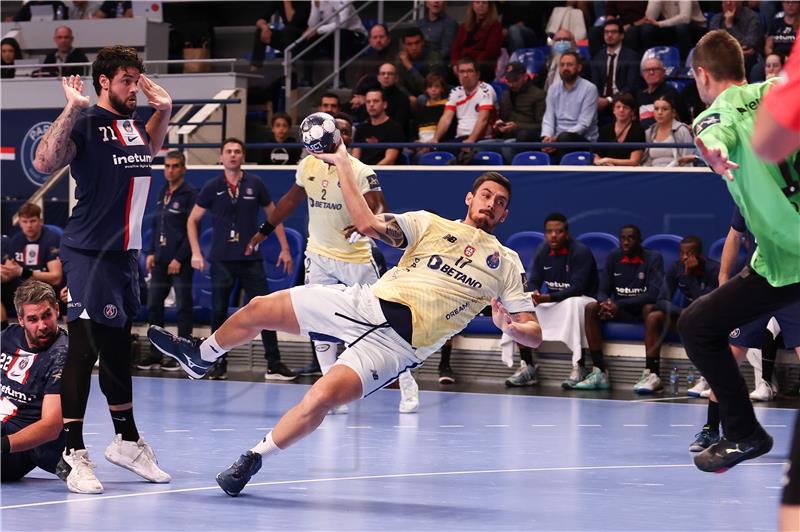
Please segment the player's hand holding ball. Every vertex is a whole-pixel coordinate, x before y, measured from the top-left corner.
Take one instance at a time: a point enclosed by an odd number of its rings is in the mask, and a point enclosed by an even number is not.
[[[306,117],[302,122],[300,126],[300,132],[303,145],[310,153],[316,155],[325,153],[330,154],[335,153],[341,142],[341,133],[334,118],[330,114],[322,112],[316,112]]]

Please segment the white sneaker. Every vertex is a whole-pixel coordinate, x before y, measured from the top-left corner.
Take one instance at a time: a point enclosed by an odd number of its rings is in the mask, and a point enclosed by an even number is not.
[[[349,408],[347,404],[342,404],[330,410],[329,410],[328,414],[333,415],[339,415],[348,414],[349,412]]]
[[[758,383],[754,391],[749,394],[749,396],[752,401],[772,401],[777,395],[777,391],[773,385],[762,378]]]
[[[414,413],[418,411],[419,407],[419,390],[416,382],[409,374],[409,378],[403,378],[399,379],[401,395],[401,400],[399,406],[399,413]]]
[[[634,392],[641,394],[651,394],[663,389],[662,382],[658,375],[646,369],[643,373],[641,378],[634,388]]]
[[[687,390],[687,395],[693,397],[702,397],[707,398],[710,394],[710,387],[708,383],[704,377],[700,376],[695,385],[691,388]]]
[[[133,472],[153,483],[167,483],[171,481],[171,476],[159,468],[157,459],[151,447],[141,438],[136,442],[122,440],[121,434],[117,434],[105,451],[105,458],[110,462]]]
[[[78,450],[71,449],[71,454],[67,454],[64,450],[56,469],[57,476],[66,482],[69,491],[76,493],[89,494],[98,494],[103,493],[103,487],[94,474],[93,470],[96,466],[88,456],[88,451],[84,449]]]

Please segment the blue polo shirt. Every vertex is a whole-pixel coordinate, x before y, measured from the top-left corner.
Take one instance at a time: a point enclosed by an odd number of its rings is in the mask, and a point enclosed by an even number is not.
[[[29,241],[21,231],[9,240],[8,249],[3,249],[3,255],[7,255],[22,266],[34,271],[48,271],[47,263],[59,257],[61,236],[43,226],[40,237],[33,241]],[[10,283],[16,288],[22,281],[19,277]]]
[[[64,231],[62,241],[65,246],[87,250],[140,250],[142,245],[141,227],[151,180],[151,157],[149,144],[150,138],[143,123],[135,118],[118,115],[95,105],[84,111],[72,129],[70,136],[76,147],[76,155],[70,165],[71,174],[76,183],[75,193],[77,201]]]
[[[583,295],[593,297],[597,291],[598,283],[598,273],[594,256],[586,245],[573,239],[569,239],[565,247],[558,251],[552,251],[546,241],[537,248],[530,274],[529,285],[531,289],[539,289],[545,285],[552,301],[558,302],[568,298]]]
[[[68,338],[64,329],[59,329],[56,339],[48,348],[41,351],[28,347],[23,327],[17,324],[13,324],[0,334],[0,379],[2,383],[1,413],[3,426],[8,424],[15,432],[41,419],[44,394],[60,394],[61,375],[66,357],[68,345]]]
[[[154,255],[157,263],[167,264],[174,259],[183,263],[191,258],[191,250],[187,235],[187,221],[190,213],[195,204],[198,191],[185,181],[171,194],[169,194],[169,184],[165,185],[159,192],[155,211],[152,215],[152,235],[148,254]]]
[[[679,260],[671,264],[665,275],[658,297],[658,307],[666,311],[676,313],[690,304],[696,299],[714,290],[718,285],[718,279],[720,266],[719,262],[702,256],[696,270],[686,274],[683,263]]]
[[[597,299],[602,302],[610,298],[620,307],[637,307],[656,302],[664,278],[663,256],[656,251],[640,247],[639,253],[630,257],[624,256],[621,249],[613,250],[606,258],[605,270],[600,280],[600,287]]]
[[[246,245],[259,228],[259,212],[272,202],[269,192],[259,177],[251,174],[244,173],[235,192],[229,187],[224,174],[210,180],[204,185],[197,197],[197,206],[210,210],[212,217],[213,239],[209,261],[235,261],[248,260],[257,261],[262,260],[260,252],[245,256]]]

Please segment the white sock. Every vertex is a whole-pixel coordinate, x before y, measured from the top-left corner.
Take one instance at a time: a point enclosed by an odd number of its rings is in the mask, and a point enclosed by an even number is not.
[[[313,343],[318,362],[323,375],[327,374],[330,369],[336,362],[337,358],[338,344],[334,342],[318,341],[314,341]]]
[[[252,452],[260,454],[264,457],[277,453],[282,450],[277,446],[273,440],[272,435],[272,431],[271,431],[265,435],[265,436],[257,445],[250,449]]]
[[[209,362],[214,362],[228,351],[220,347],[217,341],[214,332],[200,344],[200,355],[203,360]]]

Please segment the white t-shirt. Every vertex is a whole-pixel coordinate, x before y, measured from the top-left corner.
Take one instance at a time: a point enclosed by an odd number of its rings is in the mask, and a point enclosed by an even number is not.
[[[493,123],[493,118],[496,114],[497,98],[493,86],[481,81],[471,94],[467,94],[463,86],[459,86],[451,90],[445,109],[455,111],[457,122],[456,137],[460,138],[470,135],[474,128],[481,110],[489,109],[491,113],[489,124]],[[491,133],[491,127],[487,127],[485,136],[489,137]]]

